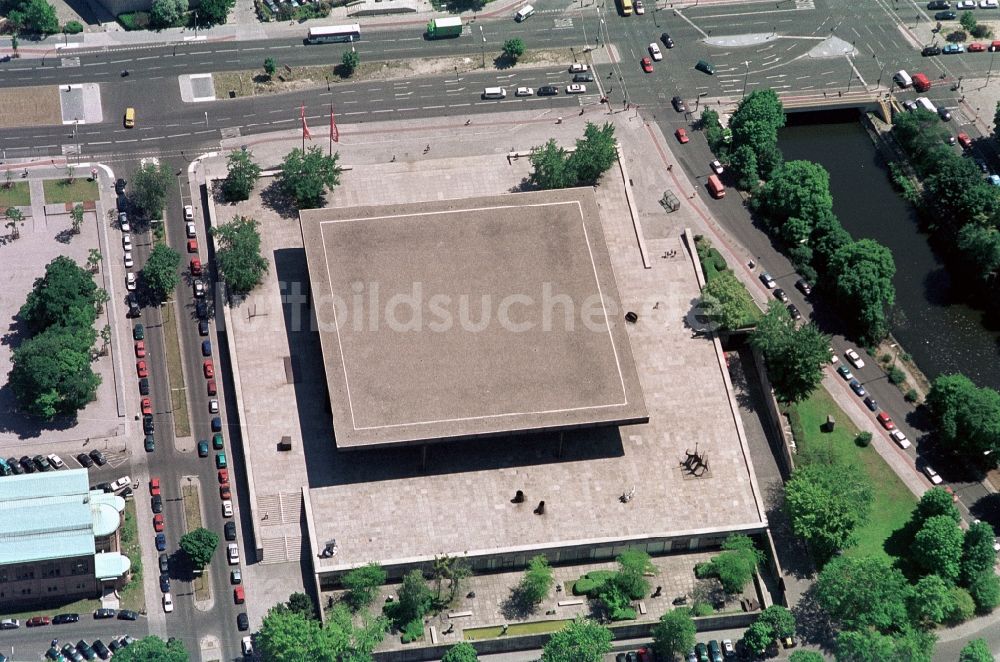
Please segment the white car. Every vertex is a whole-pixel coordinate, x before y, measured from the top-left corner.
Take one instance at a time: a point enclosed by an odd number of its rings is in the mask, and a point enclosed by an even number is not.
[[[905,449],[909,448],[911,446],[911,442],[907,439],[906,435],[899,430],[895,429],[889,432],[890,437],[902,448]]]
[[[64,462],[58,455],[54,454],[49,454],[47,458],[52,466],[52,467],[56,469],[60,469],[64,466]]]
[[[124,264],[125,268],[132,268],[134,265],[132,254],[129,250],[124,253]]]
[[[248,657],[252,656],[253,654],[252,638],[250,636],[246,636],[242,638],[241,643],[243,654]]]
[[[975,0],[962,0],[956,4],[956,9],[961,10],[975,9],[977,5]]]
[[[515,97],[526,97],[534,95],[534,89],[529,87],[517,87],[515,93]]]
[[[223,516],[228,518],[233,516],[233,506],[231,500],[222,500],[222,510]]]
[[[204,283],[200,280],[195,280],[193,284],[193,292],[195,297],[201,298],[205,296],[205,288]]]
[[[127,487],[131,485],[131,478],[127,475],[118,479],[111,483],[112,492],[116,492]]]
[[[132,291],[136,290],[136,276],[134,272],[127,272],[127,283],[126,281],[127,290]]]
[[[229,565],[238,565],[240,561],[240,557],[237,543],[229,543],[227,549],[227,556]]]
[[[650,43],[648,47],[649,52],[652,57],[653,61],[660,61],[663,57],[661,51],[659,47],[656,43]]]
[[[586,92],[586,86],[582,84],[569,84],[566,88],[566,94],[581,94]]]
[[[830,362],[831,364],[835,364],[839,362],[839,357],[835,354],[835,350],[832,346],[828,348],[830,353]]]
[[[933,468],[928,465],[924,465],[923,471],[927,476],[932,483],[932,484],[937,485],[941,484],[943,480],[937,472]]]
[[[644,15],[645,10],[643,5],[642,0],[636,0],[635,5],[635,13],[638,15]]]
[[[979,6],[981,8],[986,9],[990,8],[997,9],[1000,5],[997,0],[981,0]]]
[[[710,168],[714,174],[721,176],[724,172],[724,168],[719,160],[714,160],[710,162]]]
[[[123,232],[127,233],[131,231],[130,225],[125,214],[120,214],[119,221],[119,229]]]
[[[589,65],[582,63],[573,63],[569,68],[569,73],[574,73],[585,72],[589,70]]]
[[[186,221],[194,221],[194,213],[192,205],[184,205],[184,217]]]
[[[776,282],[773,278],[768,272],[764,272],[759,275],[759,278],[768,290],[776,288]]]
[[[865,364],[856,350],[849,348],[845,351],[845,355],[850,363],[857,369],[863,368]]]
[[[124,234],[122,237],[122,246],[125,251],[132,251],[132,245],[131,238],[129,234]]]
[[[171,613],[174,609],[174,604],[170,593],[165,593],[162,598],[163,610],[167,613]]]
[[[197,236],[195,224],[189,221],[185,224],[186,230],[186,236],[189,238],[194,238]]]
[[[219,400],[214,398],[209,400],[209,413],[215,414],[219,412]]]

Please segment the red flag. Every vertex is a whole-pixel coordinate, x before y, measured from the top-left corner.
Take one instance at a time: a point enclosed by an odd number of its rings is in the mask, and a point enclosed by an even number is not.
[[[339,142],[339,132],[336,125],[334,113],[333,109],[333,105],[331,103],[330,110],[330,134],[332,142]]]
[[[302,103],[300,114],[302,126],[303,138],[309,138],[311,141],[311,135],[307,125],[305,116],[304,103]]]

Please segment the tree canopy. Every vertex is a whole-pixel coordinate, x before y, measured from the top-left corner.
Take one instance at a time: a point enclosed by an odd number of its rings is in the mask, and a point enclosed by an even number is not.
[[[374,601],[378,590],[386,581],[387,574],[380,564],[373,562],[349,572],[342,578],[342,584],[348,590],[343,599],[354,609],[358,610],[368,606]]]
[[[839,550],[850,546],[855,540],[857,530],[867,521],[874,499],[874,493],[870,482],[862,472],[847,470],[841,465],[816,462],[798,466],[785,486],[785,508],[791,522],[793,532],[805,540],[818,564],[823,565]]]
[[[653,627],[651,632],[653,643],[653,648],[658,658],[665,660],[670,660],[691,650],[696,642],[696,627],[692,617],[690,609],[682,607],[665,612]]]
[[[441,662],[478,662],[478,657],[476,649],[469,642],[459,642],[448,650],[442,658]]]
[[[147,162],[134,172],[131,183],[131,199],[135,206],[148,218],[157,219],[161,218],[168,190],[173,181],[173,174],[169,165],[165,161],[158,164]]]
[[[164,243],[156,243],[142,269],[143,279],[152,296],[158,301],[164,301],[172,290],[176,288],[180,281],[179,267],[181,262],[181,255],[175,250]]]
[[[156,636],[150,635],[138,640],[132,644],[116,651],[114,657],[120,662],[188,662],[189,656],[181,640],[172,638],[168,642]]]
[[[180,538],[179,545],[180,549],[185,552],[194,567],[199,570],[205,567],[210,561],[220,542],[219,536],[214,532],[204,528],[197,528],[185,534]]]
[[[908,629],[901,634],[890,636],[876,631],[866,630],[849,630],[840,632],[837,636],[836,655],[837,662],[883,662],[887,660],[898,660],[908,662],[931,662],[933,649],[936,638],[932,633]]]
[[[220,25],[226,23],[228,12],[235,6],[236,0],[201,0],[198,9],[198,17],[199,23],[207,25]]]
[[[227,176],[222,185],[222,192],[227,201],[234,202],[248,199],[259,178],[261,171],[260,166],[254,161],[252,152],[243,149],[233,151],[228,155],[227,166]],[[275,66],[272,58],[266,58],[265,63],[265,69],[269,71],[269,75],[273,75]]]
[[[796,244],[808,239],[812,233],[815,221],[833,214],[833,202],[829,187],[829,175],[824,167],[812,161],[787,161],[770,173],[770,177],[757,194],[756,206],[763,214],[772,231],[789,244]]]
[[[525,50],[525,45],[522,39],[518,38],[510,38],[505,41],[502,48],[504,55],[512,61],[516,62],[518,58],[524,54]]]
[[[531,558],[528,563],[528,567],[518,587],[519,596],[523,601],[532,606],[539,604],[547,595],[554,583],[553,573],[546,558],[542,555],[538,555]]]
[[[261,282],[269,267],[269,262],[261,253],[261,239],[256,220],[242,216],[236,216],[231,222],[212,228],[212,235],[217,238],[218,246],[216,254],[216,261],[220,274],[234,293],[243,294],[250,292]]]
[[[785,116],[782,105],[776,93],[770,89],[756,89],[742,99],[730,120],[729,127],[732,132],[732,149],[734,153],[744,148],[755,156],[751,159],[741,159],[737,161],[736,174],[742,183],[755,184],[758,179],[767,179],[772,171],[781,161],[781,156],[777,146],[777,130],[785,124]],[[749,170],[749,166],[756,166],[756,171]]]
[[[589,619],[578,618],[561,630],[553,634],[543,649],[540,662],[603,662],[604,657],[611,649],[612,634],[610,630]]]
[[[744,285],[732,272],[727,270],[720,273],[708,281],[702,291],[701,305],[706,315],[718,324],[722,329],[733,330],[752,326],[760,316],[759,310]]]
[[[1000,393],[988,387],[979,388],[966,376],[959,374],[939,375],[934,381],[926,399],[926,403],[939,440],[942,445],[966,456],[981,456],[985,451],[1000,452]]]
[[[22,342],[13,352],[9,383],[21,410],[29,415],[48,420],[63,415],[73,415],[94,399],[102,378],[93,372],[90,351],[96,339],[96,333],[92,327],[77,325],[73,327],[54,326]]]
[[[351,612],[341,604],[327,611],[327,622],[325,627],[319,620],[305,616],[302,612],[292,610],[285,604],[278,604],[270,609],[255,637],[255,642],[262,660],[270,662],[299,662],[303,660],[314,662],[337,662],[370,660],[370,654],[383,638],[388,626],[386,619],[378,618],[363,621],[359,626],[354,625]]]
[[[762,553],[755,546],[752,539],[742,534],[732,534],[722,543],[722,552],[707,562],[696,565],[695,572],[698,577],[717,577],[726,593],[731,594],[739,593],[752,578],[757,566],[764,558]]]
[[[592,185],[615,163],[617,156],[614,127],[610,122],[600,127],[592,123],[587,122],[583,138],[577,140],[574,152],[570,154],[551,139],[542,147],[534,149],[530,158],[534,170],[529,177],[532,184],[544,189],[564,188],[579,185]]]
[[[59,32],[59,23],[58,16],[53,5],[49,4],[46,0],[16,0],[8,5],[7,17],[9,22],[15,26],[22,32],[34,34],[47,35]]]
[[[181,21],[188,9],[188,0],[154,0],[150,9],[150,22],[153,27],[158,28],[166,28],[173,27]]]
[[[861,340],[874,343],[885,337],[888,332],[887,311],[895,304],[895,292],[892,280],[896,270],[892,254],[889,249],[870,239],[863,239],[843,246],[834,253],[830,261],[831,290],[840,307],[851,312]]]
[[[576,184],[577,177],[567,151],[556,143],[555,139],[550,139],[544,146],[533,150],[530,157],[533,170],[529,177],[533,184],[543,189],[553,189],[570,187]]]
[[[299,209],[314,208],[322,206],[326,189],[333,190],[340,182],[341,168],[337,165],[339,153],[328,156],[318,147],[310,147],[305,150],[295,148],[285,156],[277,182],[281,189],[295,204]]]
[[[892,632],[908,622],[907,604],[912,589],[900,570],[891,566],[887,560],[879,557],[856,557],[840,556],[830,561],[819,574],[815,587],[817,601],[831,616],[846,628],[861,629],[871,627],[883,632]]]
[[[985,639],[979,638],[970,641],[961,649],[960,654],[959,662],[993,662],[994,658]]]
[[[991,571],[996,563],[996,553],[993,548],[995,534],[990,524],[980,521],[970,524],[964,535],[961,565],[961,573],[963,582],[967,584],[981,573]]]
[[[18,315],[32,333],[37,333],[53,326],[62,326],[66,327],[92,325],[96,318],[96,294],[97,288],[90,273],[80,267],[70,257],[58,256],[46,266],[44,276],[36,279]]]
[[[820,384],[823,374],[822,370],[829,360],[830,337],[821,333],[813,324],[797,325],[781,302],[772,301],[750,337],[751,344],[763,354],[766,363],[768,376],[778,398],[785,402],[794,402],[806,399]]]

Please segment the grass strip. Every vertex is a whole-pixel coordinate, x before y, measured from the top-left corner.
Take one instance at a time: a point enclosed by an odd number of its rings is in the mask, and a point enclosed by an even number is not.
[[[29,183],[21,181],[19,182],[11,182],[9,189],[6,183],[0,185],[0,212],[5,211],[7,208],[17,206],[27,207],[31,205]],[[6,222],[6,217],[2,222]]]
[[[85,177],[75,177],[72,182],[68,182],[65,178],[44,180],[43,185],[45,204],[71,203],[97,200],[99,196],[98,187],[96,182]]]
[[[130,499],[126,501],[123,525],[121,531],[121,552],[127,556],[131,563],[131,576],[129,582],[120,592],[120,608],[141,612],[145,610],[144,592],[142,583],[143,575],[141,548],[138,539],[135,502]]]
[[[564,619],[511,624],[502,636],[511,636],[557,632],[573,621],[570,619]],[[462,634],[466,640],[477,640],[495,638],[499,637],[503,631],[502,626],[485,627],[465,629]]]
[[[200,510],[200,500],[197,488],[193,485],[187,485],[182,488],[182,494],[186,527],[185,531],[189,532],[202,527],[202,522]],[[195,576],[193,582],[196,600],[203,601],[211,598],[211,592],[207,566],[202,573]]]
[[[162,308],[164,346],[171,398],[172,415],[174,420],[175,436],[180,437],[186,437],[191,435],[190,421],[183,372],[175,310],[176,302],[172,301]]]

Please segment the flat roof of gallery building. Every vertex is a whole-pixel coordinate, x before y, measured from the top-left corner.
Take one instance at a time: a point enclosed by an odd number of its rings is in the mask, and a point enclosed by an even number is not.
[[[627,335],[619,294],[592,189],[567,190],[373,207],[307,210],[300,213],[316,326],[320,336],[337,447],[343,449],[401,445],[535,431],[642,422],[648,418]]]

